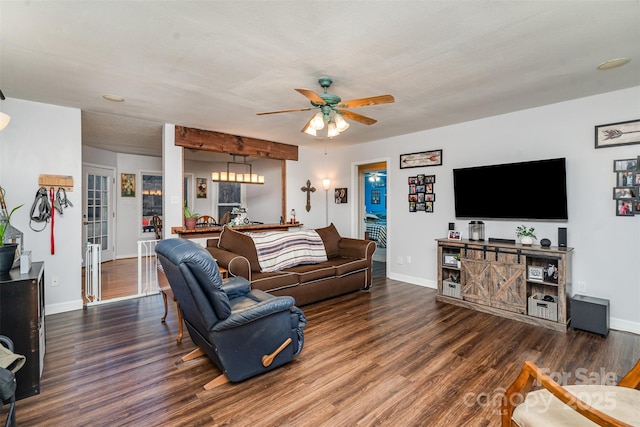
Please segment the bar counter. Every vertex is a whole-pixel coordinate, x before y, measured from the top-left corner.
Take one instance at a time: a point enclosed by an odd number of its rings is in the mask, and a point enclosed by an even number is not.
[[[171,227],[171,233],[179,235],[182,238],[200,238],[204,237],[217,238],[221,233],[223,226],[214,226],[210,227],[197,227],[193,230],[187,230],[183,227]],[[238,226],[230,226],[231,229],[242,232],[245,231],[251,232],[272,231],[285,231],[290,229],[288,228],[300,227],[304,224],[298,223],[272,224],[253,224]]]

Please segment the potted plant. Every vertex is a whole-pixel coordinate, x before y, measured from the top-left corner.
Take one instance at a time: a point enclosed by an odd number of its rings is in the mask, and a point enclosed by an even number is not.
[[[520,239],[520,243],[524,245],[532,245],[534,240],[536,237],[535,232],[535,228],[533,227],[528,228],[524,225],[516,227],[516,236]]]
[[[185,226],[186,230],[195,230],[195,227],[199,214],[191,211],[185,203],[184,210],[184,216]]]
[[[6,208],[4,208],[4,194],[2,194],[2,204],[3,208],[0,217],[0,274],[6,274],[11,268],[15,259],[17,243],[4,243],[6,229],[10,224],[11,217],[16,210],[24,205],[20,205],[15,207],[7,214]]]
[[[461,268],[461,258],[460,253],[457,253],[455,256],[455,258],[457,262],[457,267],[460,268]]]

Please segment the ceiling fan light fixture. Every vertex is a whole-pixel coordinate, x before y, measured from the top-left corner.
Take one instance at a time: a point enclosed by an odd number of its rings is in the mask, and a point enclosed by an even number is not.
[[[317,112],[313,117],[310,122],[309,126],[315,130],[320,130],[324,128],[324,117],[322,112]]]
[[[9,123],[11,118],[10,117],[8,114],[1,112],[0,113],[0,130],[4,129]]]
[[[310,126],[311,122],[310,120],[309,122],[307,122],[301,131],[309,135],[313,136],[317,136],[317,131]]]
[[[349,124],[340,114],[336,114],[335,117],[335,124],[339,133],[340,133],[348,129],[350,125]]]
[[[328,124],[327,137],[331,138],[336,136],[340,133],[337,128],[335,122],[331,122]]]

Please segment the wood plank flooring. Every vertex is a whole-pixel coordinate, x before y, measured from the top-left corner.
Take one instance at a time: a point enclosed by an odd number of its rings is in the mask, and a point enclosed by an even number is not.
[[[291,363],[261,376],[207,391],[201,387],[220,373],[210,360],[202,358],[183,363],[179,358],[195,347],[186,333],[181,345],[174,340],[178,327],[173,303],[166,324],[159,322],[164,309],[161,295],[113,303],[46,317],[46,356],[40,394],[17,401],[17,419],[20,426],[451,426],[499,426],[499,390],[512,382],[526,359],[552,371],[570,373],[569,383],[575,382],[576,373],[614,372],[619,376],[627,372],[640,357],[640,336],[613,330],[606,339],[594,334],[572,330],[560,333],[434,301],[436,291],[377,276],[370,292],[359,292],[302,307],[308,319],[303,352]]]

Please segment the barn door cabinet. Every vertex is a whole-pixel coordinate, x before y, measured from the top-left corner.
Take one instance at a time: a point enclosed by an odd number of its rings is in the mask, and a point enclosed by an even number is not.
[[[566,331],[570,318],[569,308],[570,284],[570,258],[573,248],[543,248],[539,246],[527,246],[519,244],[484,242],[461,240],[438,239],[438,288],[436,300],[525,322],[559,331]],[[454,264],[451,260],[460,258],[460,265]]]

